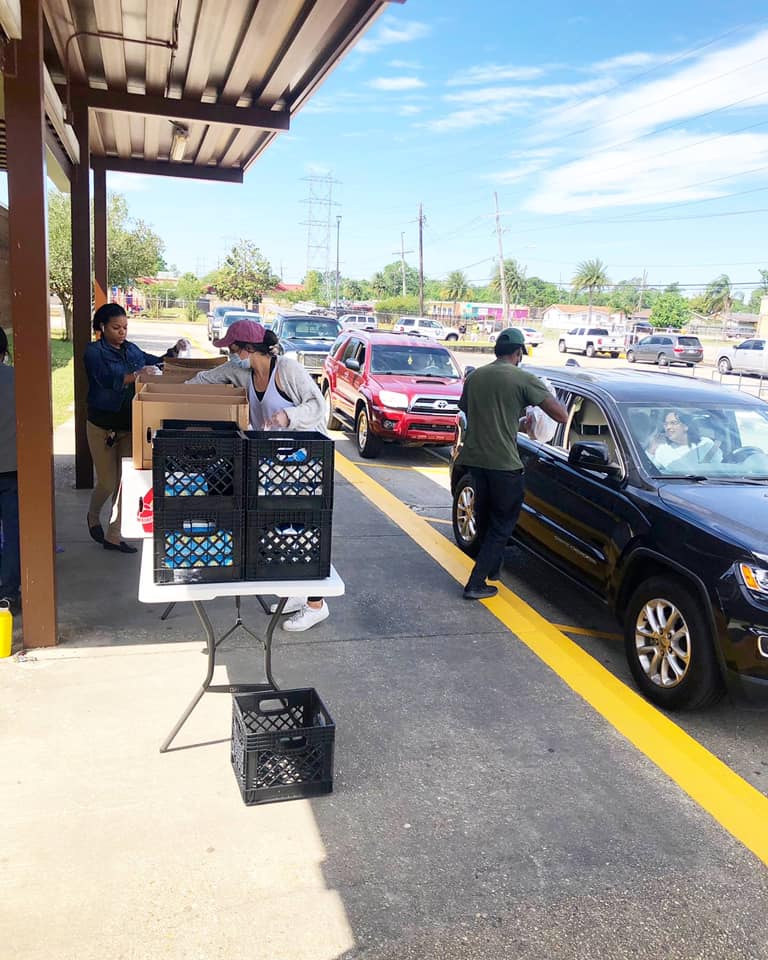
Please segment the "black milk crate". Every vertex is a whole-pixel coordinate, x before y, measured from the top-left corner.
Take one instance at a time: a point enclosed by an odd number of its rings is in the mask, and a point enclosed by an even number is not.
[[[231,760],[244,802],[248,805],[317,796],[332,792],[335,725],[327,709],[313,688],[233,695]]]
[[[158,584],[230,582],[244,579],[244,520],[242,510],[209,508],[192,497],[166,500],[154,503],[154,580]]]
[[[326,510],[249,511],[246,515],[246,580],[301,580],[325,578],[330,575],[331,540],[332,534],[332,510]]]
[[[319,432],[301,431],[276,432],[272,431],[246,431],[242,433],[245,440],[247,506],[250,510],[330,509],[333,505],[334,462],[334,442]]]
[[[243,509],[244,443],[235,424],[217,429],[160,429],[153,439],[153,488],[154,510],[165,501],[190,503],[193,498],[196,506],[214,507],[220,509]]]

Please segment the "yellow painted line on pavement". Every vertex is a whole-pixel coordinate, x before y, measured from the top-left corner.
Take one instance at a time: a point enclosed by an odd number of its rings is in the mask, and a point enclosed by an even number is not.
[[[569,686],[729,832],[757,857],[768,865],[768,799],[671,720],[623,683],[561,631],[504,586],[500,584],[498,596],[481,603]],[[336,470],[461,584],[465,583],[473,562],[427,522],[337,451]]]
[[[573,634],[589,636],[601,639],[619,640],[623,639],[621,634],[613,632],[607,632],[591,630],[576,626],[559,624],[551,624],[554,628],[568,634]]]
[[[422,519],[430,523],[434,523],[451,525],[453,521],[449,520],[440,518],[429,517],[424,515],[419,515]]]

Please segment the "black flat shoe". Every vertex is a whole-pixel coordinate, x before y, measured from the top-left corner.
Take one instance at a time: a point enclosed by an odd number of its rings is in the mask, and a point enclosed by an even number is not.
[[[488,599],[498,594],[498,588],[491,585],[484,584],[477,587],[471,587],[467,585],[464,590],[463,595],[464,599],[471,600],[475,600]]]
[[[106,540],[104,540],[102,545],[105,550],[116,551],[127,554],[134,554],[138,552],[138,549],[129,545],[121,540],[119,544],[114,544]]]
[[[104,543],[104,532],[102,527],[100,523],[92,526],[89,523],[88,526],[89,534],[94,541],[98,543]]]

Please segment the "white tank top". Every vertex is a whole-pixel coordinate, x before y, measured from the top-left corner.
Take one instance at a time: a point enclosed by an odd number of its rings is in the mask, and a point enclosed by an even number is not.
[[[253,383],[253,376],[250,377],[248,391],[250,424],[252,430],[264,430],[265,423],[278,411],[294,407],[293,403],[280,394],[275,383],[277,366],[275,362],[267,387],[261,400],[257,396]]]

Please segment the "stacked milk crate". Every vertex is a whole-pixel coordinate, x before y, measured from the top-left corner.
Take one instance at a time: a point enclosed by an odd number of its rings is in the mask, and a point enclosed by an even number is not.
[[[316,432],[240,432],[234,424],[202,424],[181,429],[162,429],[155,434],[153,445],[153,473],[155,576],[156,583],[190,583],[253,580],[266,581],[320,579],[329,576],[333,497],[333,441]]]

